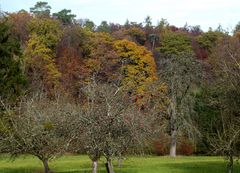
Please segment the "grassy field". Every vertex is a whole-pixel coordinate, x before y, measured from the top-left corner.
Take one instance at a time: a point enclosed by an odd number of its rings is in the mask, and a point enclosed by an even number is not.
[[[118,173],[225,173],[226,162],[223,158],[217,157],[178,157],[174,159],[168,157],[146,156],[144,157],[130,157],[125,160],[121,169],[117,167],[117,162],[115,162],[115,172]],[[52,170],[57,173],[91,173],[91,162],[87,156],[65,156],[50,162],[50,166]],[[3,155],[0,158],[0,173],[39,173],[43,169],[41,163],[38,159],[29,156],[25,157],[20,157],[13,162],[7,157]],[[99,160],[100,166],[99,173],[105,173],[104,160]],[[236,164],[235,167],[235,172],[240,172],[240,165]]]

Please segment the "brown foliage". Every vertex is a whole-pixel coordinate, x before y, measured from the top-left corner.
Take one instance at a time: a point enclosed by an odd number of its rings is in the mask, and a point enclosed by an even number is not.
[[[189,140],[185,139],[182,139],[177,148],[177,154],[182,155],[184,155],[189,156],[193,154],[194,150],[194,148],[192,144]]]
[[[153,153],[159,156],[163,156],[168,154],[169,152],[169,138],[167,136],[163,135],[158,139],[159,140],[154,141],[153,146]]]
[[[29,13],[20,11],[21,12],[14,13],[10,13],[8,14],[9,22],[12,26],[12,34],[13,34],[22,41],[22,44],[26,44],[24,43],[28,40],[30,32],[29,31],[27,26],[29,22],[32,18],[32,17]]]

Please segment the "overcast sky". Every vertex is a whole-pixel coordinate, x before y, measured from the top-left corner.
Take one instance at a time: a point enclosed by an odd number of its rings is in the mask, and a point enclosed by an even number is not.
[[[236,24],[240,21],[240,0],[45,0],[52,8],[52,12],[57,12],[64,8],[72,10],[72,13],[76,14],[78,18],[88,18],[98,24],[103,20],[110,22],[124,24],[127,18],[130,21],[143,22],[147,15],[151,16],[153,23],[156,24],[162,18],[167,19],[169,23],[178,26],[184,26],[186,22],[189,25],[201,25],[202,30],[208,30],[209,27],[216,28],[220,24],[226,29],[232,30]],[[38,0],[0,0],[1,9],[4,11],[13,12],[23,9],[29,11],[29,8],[34,6]]]

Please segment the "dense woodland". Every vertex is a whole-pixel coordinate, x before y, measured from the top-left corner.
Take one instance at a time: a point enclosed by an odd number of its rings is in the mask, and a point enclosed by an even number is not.
[[[20,154],[30,154],[39,158],[43,163],[46,173],[49,173],[48,161],[67,152],[84,154],[88,154],[93,162],[93,171],[97,172],[97,162],[100,157],[105,157],[108,172],[113,173],[112,158],[118,158],[121,162],[121,158],[128,154],[144,154],[169,155],[173,157],[177,155],[224,155],[229,159],[228,170],[232,171],[235,156],[239,156],[240,130],[240,24],[237,24],[232,34],[225,31],[220,26],[216,29],[210,28],[207,32],[203,32],[199,26],[189,26],[177,27],[162,19],[157,25],[153,25],[149,16],[141,23],[128,21],[123,25],[103,21],[98,27],[90,19],[79,19],[66,8],[56,13],[51,13],[51,8],[47,2],[39,2],[27,12],[23,10],[13,13],[1,12],[0,19],[0,97],[1,101],[0,112],[0,149],[2,153],[9,153],[14,157]]]

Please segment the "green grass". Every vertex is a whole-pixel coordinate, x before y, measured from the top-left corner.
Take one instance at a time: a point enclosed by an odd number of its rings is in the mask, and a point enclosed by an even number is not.
[[[130,157],[125,160],[121,169],[117,167],[117,161],[114,162],[115,166],[115,172],[118,173],[225,173],[226,162],[223,158],[219,157],[182,157],[172,158],[166,157],[148,156],[143,157]],[[38,173],[42,171],[42,163],[37,159],[30,156],[22,157],[17,158],[13,163],[5,154],[0,157],[0,173]],[[91,173],[91,162],[87,156],[65,156],[50,162],[50,166],[52,170],[57,173]],[[99,172],[102,173],[106,172],[104,165],[104,159],[99,161],[100,167]],[[235,172],[240,172],[240,166],[237,164],[235,164]]]

